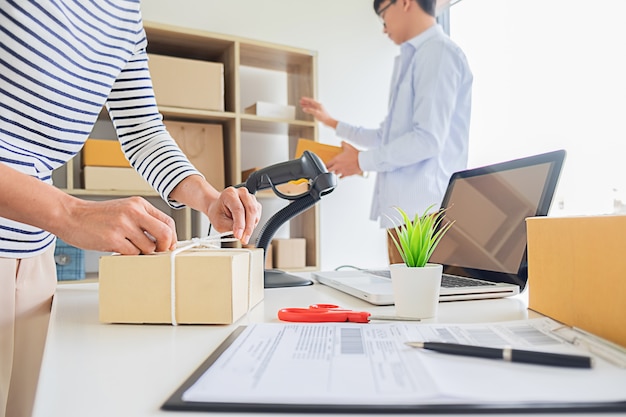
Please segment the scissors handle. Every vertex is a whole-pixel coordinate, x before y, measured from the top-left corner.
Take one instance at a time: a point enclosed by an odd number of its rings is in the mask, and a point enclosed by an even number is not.
[[[370,313],[366,312],[360,312],[349,310],[315,307],[317,308],[286,308],[279,310],[278,317],[280,320],[294,322],[344,322],[367,323],[369,322]]]

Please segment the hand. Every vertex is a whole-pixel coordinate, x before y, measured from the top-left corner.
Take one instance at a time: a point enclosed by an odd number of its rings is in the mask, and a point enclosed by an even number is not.
[[[334,129],[337,127],[338,121],[332,118],[320,103],[311,98],[307,97],[302,97],[300,101],[300,105],[302,109],[305,113],[310,114],[315,117],[315,119],[324,124]]]
[[[333,172],[341,178],[353,175],[360,175],[363,173],[359,165],[358,158],[359,150],[343,140],[341,144],[342,149],[342,153],[336,156],[328,162],[327,169],[331,172]]]
[[[59,230],[54,232],[57,236],[69,244],[86,249],[118,253],[130,255],[147,254],[174,249],[177,241],[174,220],[153,206],[144,199],[139,197],[129,198],[98,202],[81,200],[67,207],[67,223],[59,226]]]
[[[248,243],[254,229],[260,220],[261,213],[262,209],[255,196],[249,193],[246,187],[238,188],[228,187],[221,192],[218,198],[211,203],[208,209],[207,215],[213,227],[219,232],[223,232],[232,230],[234,237],[238,239],[244,244]]]

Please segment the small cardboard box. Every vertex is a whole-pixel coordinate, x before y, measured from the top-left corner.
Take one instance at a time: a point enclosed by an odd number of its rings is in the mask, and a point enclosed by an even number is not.
[[[179,122],[166,120],[164,123],[168,131],[191,162],[205,177],[207,181],[217,189],[221,191],[225,186],[224,151],[222,125],[218,124],[197,123],[187,122]]]
[[[259,101],[245,109],[245,113],[265,117],[282,119],[291,120],[295,120],[295,106],[291,105],[285,105],[273,103],[263,102]]]
[[[258,167],[252,167],[254,168],[247,169],[242,171],[241,176],[242,181],[244,182],[248,179],[250,175],[260,169],[262,169]]]
[[[297,143],[295,154],[295,158],[298,158],[307,150],[314,153],[327,165],[329,161],[342,152],[342,148],[338,146],[323,144],[312,140],[300,138]]]
[[[623,322],[626,317],[626,259],[624,255],[626,247],[626,215],[608,215],[606,216],[552,217],[536,217],[527,219],[528,243],[529,299],[529,308],[568,325],[580,328],[626,348],[626,327]]]
[[[179,324],[229,324],[236,321],[264,298],[263,250],[259,249],[190,249],[177,254],[175,260],[175,317]],[[171,252],[151,255],[114,255],[101,257],[99,273],[99,313],[101,323],[171,323]]]
[[[156,101],[159,106],[168,106],[184,108],[220,111],[224,111],[224,63],[188,59],[161,55],[149,54],[149,65]]]
[[[119,141],[113,140],[93,139],[91,138],[86,141],[82,151],[82,162],[83,166],[119,167],[131,168],[130,164],[123,152]]]
[[[111,167],[89,166],[85,166],[82,171],[83,177],[83,185],[85,189],[100,190],[113,190],[136,191],[154,191],[150,184],[133,168]]]
[[[293,238],[287,239],[277,238],[272,240],[273,263],[274,268],[302,268],[306,266],[306,239],[302,238]]]

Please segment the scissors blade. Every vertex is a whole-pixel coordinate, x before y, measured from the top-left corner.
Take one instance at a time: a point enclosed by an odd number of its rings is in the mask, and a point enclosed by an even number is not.
[[[421,321],[421,319],[417,318],[408,317],[402,316],[388,316],[383,315],[379,316],[370,316],[369,319],[374,321],[378,320],[383,321],[387,320],[392,321]]]

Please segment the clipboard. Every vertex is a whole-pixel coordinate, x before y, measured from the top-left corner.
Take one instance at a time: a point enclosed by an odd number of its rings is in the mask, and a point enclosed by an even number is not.
[[[343,404],[318,402],[320,401],[285,402],[277,401],[273,402],[206,401],[187,401],[183,398],[186,391],[197,383],[200,379],[233,344],[242,334],[248,326],[240,326],[231,333],[224,341],[166,401],[162,406],[162,410],[181,411],[240,412],[261,413],[361,413],[365,414],[388,413],[412,413],[416,414],[439,413],[471,414],[484,413],[521,413],[614,412],[626,412],[626,399],[617,401],[516,401],[489,402],[473,401],[449,403],[445,402],[421,402],[389,404],[373,404],[365,402],[358,402]],[[325,324],[307,324],[312,326]]]

